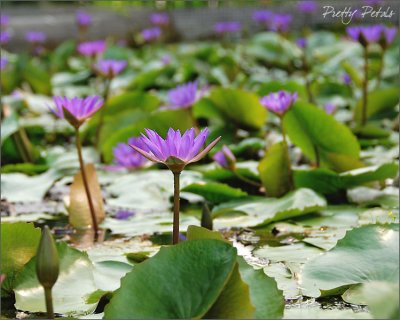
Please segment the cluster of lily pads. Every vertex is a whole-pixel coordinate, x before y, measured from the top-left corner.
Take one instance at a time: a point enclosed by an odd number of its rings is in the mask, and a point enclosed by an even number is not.
[[[2,159],[1,288],[4,317],[22,316],[27,313],[69,316],[83,319],[184,318],[395,318],[399,317],[398,136],[398,40],[396,27],[382,25],[338,27],[338,31],[291,30],[292,15],[255,9],[251,17],[263,30],[244,38],[238,21],[220,21],[214,25],[215,40],[186,43],[169,42],[175,32],[171,16],[162,11],[149,15],[149,27],[132,34],[130,39],[88,40],[92,17],[82,9],[76,13],[77,39],[65,41],[53,50],[46,46],[46,34],[32,30],[26,38],[31,45],[30,53],[11,53],[6,46],[12,39],[7,16],[1,16]],[[307,16],[319,8],[315,1],[301,1],[297,8]]]

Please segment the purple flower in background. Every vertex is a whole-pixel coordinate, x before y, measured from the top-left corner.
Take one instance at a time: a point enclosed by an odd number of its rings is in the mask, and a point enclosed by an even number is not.
[[[307,39],[305,38],[299,38],[296,40],[296,44],[301,48],[304,49],[306,47],[307,43]]]
[[[342,74],[342,80],[346,85],[350,85],[352,81],[350,76],[349,74],[345,72],[345,73]]]
[[[128,144],[122,143],[118,144],[113,150],[114,158],[114,162],[117,166],[122,167],[129,169],[134,169],[142,167],[148,164],[148,159],[143,156],[139,153],[133,149],[128,145],[133,145],[147,152],[149,151],[148,147],[144,143],[140,137],[133,137],[128,140]]]
[[[38,31],[28,31],[27,33],[26,31],[25,37],[28,42],[36,44],[41,44],[45,42],[46,40],[46,36],[44,32]]]
[[[333,114],[336,109],[336,106],[334,104],[330,103],[326,103],[324,107],[324,109],[326,112],[326,113],[330,115]]]
[[[150,20],[153,25],[160,26],[165,26],[169,24],[169,17],[167,13],[163,12],[157,12],[159,13],[155,13],[151,14],[150,19]]]
[[[224,145],[221,150],[214,154],[213,159],[220,165],[224,168],[231,170],[235,170],[236,163],[236,159],[234,155],[230,149],[225,145]]]
[[[366,44],[378,42],[381,36],[382,30],[382,26],[378,25],[374,25],[372,26],[355,26],[347,27],[346,31],[348,35],[352,39],[359,42],[363,45],[368,45]]]
[[[95,69],[99,72],[104,76],[109,78],[113,78],[124,70],[127,65],[127,62],[123,60],[99,60],[95,65]]]
[[[1,14],[0,17],[0,26],[3,27],[7,27],[9,23],[9,17],[10,16],[6,15]]]
[[[106,48],[106,42],[103,40],[98,40],[94,41],[90,41],[79,44],[77,49],[79,53],[85,56],[88,56],[93,57],[104,52]]]
[[[370,6],[375,6],[380,5],[384,2],[381,0],[365,0],[363,1],[365,5]]]
[[[149,42],[158,39],[161,35],[161,29],[158,27],[152,27],[154,28],[150,28],[142,30],[141,35],[144,41]]]
[[[7,66],[8,62],[7,58],[3,57],[0,57],[0,70],[6,69],[4,68]]]
[[[135,213],[131,211],[125,210],[119,210],[115,213],[114,217],[115,219],[122,220],[127,220],[135,215]]]
[[[318,7],[316,1],[309,0],[306,0],[298,2],[297,7],[298,10],[304,13],[311,13],[316,11]]]
[[[71,99],[65,98],[67,97],[54,96],[53,99],[56,105],[55,109],[50,108],[50,111],[58,117],[62,119],[66,119],[70,124],[76,128],[79,128],[80,125],[84,123],[84,121],[90,117],[103,106],[104,100],[97,96],[90,96],[85,98],[81,98],[75,97]]]
[[[254,11],[252,15],[252,19],[257,22],[264,24],[266,24],[273,15],[273,14],[271,11],[267,10],[256,10],[258,11]]]
[[[88,27],[91,24],[92,20],[91,16],[89,14],[82,10],[78,10],[76,13],[76,21],[79,27],[84,28]]]
[[[382,26],[381,29],[382,27],[381,33],[383,36],[384,42],[385,40],[385,45],[387,45],[391,44],[394,40],[397,32],[397,28],[395,27],[390,27]]]
[[[6,31],[0,31],[0,44],[5,44],[9,42],[10,38],[10,33]]]
[[[197,101],[200,96],[198,93],[198,86],[197,81],[193,81],[195,82],[190,82],[182,85],[178,85],[176,88],[172,89],[168,92],[168,108],[173,109],[189,108]]]
[[[147,136],[142,133],[142,138],[149,150],[149,151],[144,150],[134,145],[130,145],[134,149],[150,160],[156,162],[165,164],[173,173],[180,173],[187,164],[201,160],[215,145],[219,141],[221,137],[219,137],[209,144],[204,150],[200,151],[204,144],[209,134],[209,130],[205,127],[195,138],[195,128],[188,129],[182,136],[179,130],[174,130],[170,128],[165,139],[161,138],[155,131],[149,129],[145,129]]]
[[[265,96],[260,99],[260,103],[267,109],[271,111],[280,116],[283,116],[287,110],[291,107],[296,100],[298,95],[297,92],[292,94],[286,91],[281,90],[281,91],[273,93],[268,94],[270,95]]]
[[[290,24],[291,23],[293,18],[290,14],[274,14],[270,20],[268,24],[269,28],[273,31],[278,32],[284,32],[288,31]]]
[[[214,26],[214,30],[215,32],[220,34],[225,33],[232,33],[239,32],[241,29],[241,25],[239,22],[233,21],[226,21],[224,22],[217,22]]]
[[[161,62],[165,65],[169,65],[171,63],[172,59],[170,55],[163,55],[161,58]]]

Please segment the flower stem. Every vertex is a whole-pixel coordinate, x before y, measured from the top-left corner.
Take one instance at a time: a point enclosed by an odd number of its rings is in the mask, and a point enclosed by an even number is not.
[[[361,123],[363,127],[366,124],[367,120],[367,104],[368,84],[368,48],[366,45],[364,48],[364,77],[362,91],[363,95],[362,104],[362,116]]]
[[[100,116],[98,125],[96,130],[95,143],[95,147],[98,149],[101,131],[102,128],[104,124],[104,117],[105,109],[103,106],[100,111]],[[107,79],[109,80],[106,80],[104,95],[104,103],[106,103],[108,98],[110,89],[111,79]]]
[[[44,287],[45,297],[46,306],[47,314],[47,318],[50,319],[54,319],[53,301],[52,296],[52,288]]]
[[[180,172],[174,172],[174,206],[173,227],[173,245],[178,244],[179,240],[179,221],[180,201]]]
[[[83,161],[82,152],[81,139],[80,141],[79,129],[76,129],[76,144],[78,155],[81,171],[82,178],[87,197],[87,198],[92,219],[94,234],[94,240],[97,241],[98,235],[98,226],[95,212],[92,198],[91,196],[88,182],[84,163]]]
[[[385,48],[382,48],[382,55],[380,61],[379,68],[378,70],[377,81],[375,89],[378,89],[380,86],[382,78],[382,74],[384,67],[384,60],[385,52],[386,52]]]
[[[235,170],[232,171],[234,174],[238,179],[243,181],[244,182],[256,187],[260,188],[262,185],[245,177],[241,175]]]
[[[280,124],[283,140],[283,142],[286,147],[286,153],[288,166],[289,184],[290,190],[293,190],[294,188],[293,176],[292,172],[290,156],[289,151],[289,146],[287,142],[286,135],[283,124],[283,117],[280,117]]]

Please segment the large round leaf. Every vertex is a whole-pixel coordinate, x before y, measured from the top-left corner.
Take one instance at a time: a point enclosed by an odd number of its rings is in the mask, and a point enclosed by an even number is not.
[[[205,239],[199,240],[187,241],[172,247],[164,247],[152,258],[138,265],[122,279],[120,288],[114,293],[113,297],[105,310],[105,319],[162,318],[176,319],[187,318],[200,318],[208,312],[221,296],[233,273],[236,262],[236,249],[224,242],[217,240]],[[232,309],[241,309],[247,301],[237,301],[231,305]],[[252,318],[252,313],[245,315],[240,313],[241,317]],[[236,303],[241,308],[235,308]],[[218,316],[218,313],[213,313],[213,316]]]
[[[320,296],[324,291],[337,290],[342,291],[347,286],[375,280],[380,280],[394,282],[398,282],[399,278],[398,268],[399,264],[399,226],[395,224],[389,224],[385,225],[366,225],[359,228],[348,231],[345,237],[337,242],[336,247],[321,256],[317,257],[306,264],[301,275],[301,286],[305,295],[315,297]]]

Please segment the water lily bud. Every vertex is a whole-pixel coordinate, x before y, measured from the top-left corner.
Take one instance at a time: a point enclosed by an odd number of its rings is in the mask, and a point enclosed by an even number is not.
[[[49,228],[45,226],[42,231],[41,239],[39,245],[36,257],[36,271],[38,279],[42,286],[46,289],[51,289],[56,282],[59,274],[59,259],[57,249],[53,238]]]

